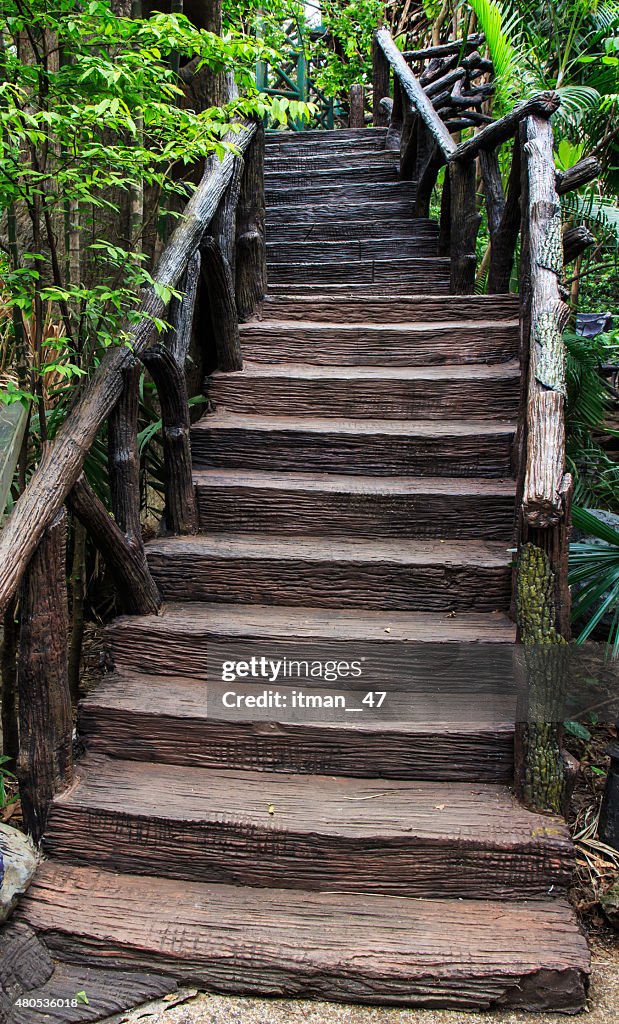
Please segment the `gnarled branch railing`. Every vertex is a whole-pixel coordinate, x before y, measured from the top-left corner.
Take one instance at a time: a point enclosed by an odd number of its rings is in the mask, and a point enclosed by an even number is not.
[[[217,361],[227,368],[241,369],[237,319],[248,316],[265,291],[264,194],[262,185],[264,140],[261,124],[249,123],[227,137],[234,147],[220,160],[208,159],[203,176],[161,257],[154,277],[155,285],[145,291],[142,300],[143,317],[130,329],[130,343],[109,351],[51,444],[45,446],[38,466],[0,535],[0,612],[6,609],[21,582],[22,625],[18,661],[18,702],[20,707],[19,770],[26,825],[37,839],[43,833],[49,802],[72,778],[72,723],[66,645],[65,503],[84,526],[104,556],[126,612],[156,613],[162,600],[149,570],[140,528],[139,459],[137,441],[140,361],[148,368],[159,393],[165,475],[163,529],[177,534],[197,531],[197,515],[191,469],[189,407],[184,366],[190,343],[197,291],[201,275],[217,318],[213,322]],[[93,492],[83,474],[84,460],[106,419],[108,424],[110,482],[113,518]],[[171,329],[160,344],[151,318],[163,318],[167,308],[160,294],[180,287],[185,292],[182,301],[174,300],[170,312]],[[213,272],[213,245],[222,273]],[[200,249],[209,227],[212,233]]]
[[[572,482],[565,463],[565,356],[562,336],[570,311],[563,298],[563,265],[592,243],[591,234],[583,227],[563,233],[559,196],[592,180],[600,172],[596,157],[586,157],[566,172],[555,170],[551,118],[561,102],[556,92],[544,92],[522,102],[496,121],[481,109],[494,88],[487,76],[493,65],[477,51],[484,40],[478,36],[422,50],[401,53],[383,27],[375,33],[374,70],[374,110],[389,114],[387,148],[400,150],[400,177],[417,181],[415,216],[427,217],[441,166],[447,165],[441,200],[438,254],[451,257],[450,285],[452,293],[473,293],[476,279],[476,247],[479,222],[477,180],[483,183],[490,244],[480,272],[486,276],[490,294],[509,292],[520,235],[521,403],[514,458],[517,481],[516,560],[513,609],[524,656],[524,695],[516,728],[516,789],[524,803],[541,810],[562,810],[568,785],[560,722],[537,722],[530,712],[561,684],[561,658],[540,656],[540,650],[560,651],[570,637],[570,599],[567,577]],[[505,189],[500,170],[498,147],[512,143],[511,167]],[[408,60],[426,63],[418,79],[409,68]],[[476,129],[464,142],[451,137],[465,127]],[[389,97],[391,69],[393,73],[393,100]]]

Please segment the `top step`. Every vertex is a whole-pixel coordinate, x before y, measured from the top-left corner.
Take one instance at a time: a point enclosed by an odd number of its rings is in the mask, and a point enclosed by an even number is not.
[[[266,149],[272,151],[280,147],[296,146],[300,147],[325,146],[348,146],[358,144],[362,148],[383,149],[387,133],[387,128],[364,128],[360,129],[312,130],[300,132],[287,131],[283,132],[277,131],[267,132],[265,137]]]

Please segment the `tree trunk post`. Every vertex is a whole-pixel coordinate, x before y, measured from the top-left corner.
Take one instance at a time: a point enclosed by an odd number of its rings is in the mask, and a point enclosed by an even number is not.
[[[364,88],[360,83],[356,83],[351,86],[349,97],[349,127],[356,129],[365,128],[364,101]]]
[[[164,531],[177,535],[197,534],[197,516],[190,444],[190,422],[187,389],[184,372],[178,365],[169,351],[161,344],[147,350],[141,356],[157,387],[162,415],[163,434],[165,511],[164,516]]]
[[[217,368],[223,371],[239,371],[243,368],[238,319],[234,293],[234,286],[231,269],[219,245],[213,237],[203,239],[201,251],[203,277],[208,293],[211,321],[216,350]]]
[[[121,395],[108,420],[108,460],[112,510],[118,526],[132,543],[141,545],[139,458],[137,437],[138,431],[139,398],[138,393],[141,370],[139,361],[134,357],[122,372],[123,386]]]
[[[394,77],[394,91],[393,102],[385,144],[385,150],[400,152],[404,120],[403,95],[401,87],[397,77]]]
[[[264,125],[258,121],[255,133],[246,152],[237,210],[236,235],[236,267],[235,280],[237,313],[240,321],[244,322],[252,316],[265,295],[267,282],[265,231],[264,154]]]
[[[373,73],[372,77],[373,93],[373,124],[374,128],[388,126],[389,116],[380,103],[382,98],[390,95],[390,65],[377,39],[373,37],[372,46],[372,57]]]
[[[66,513],[62,510],[46,530],[29,564],[21,585],[21,624],[18,665],[19,717],[20,744],[18,771],[21,801],[26,828],[36,841],[40,840],[44,830],[50,805],[55,795],[69,786],[73,776],[72,737],[72,714],[67,661],[67,641],[68,619],[66,582]]]
[[[474,161],[468,162],[452,161],[449,166],[451,214],[451,264],[450,289],[452,294],[472,294],[474,290],[476,263],[476,241],[480,220],[476,200],[476,169]]]

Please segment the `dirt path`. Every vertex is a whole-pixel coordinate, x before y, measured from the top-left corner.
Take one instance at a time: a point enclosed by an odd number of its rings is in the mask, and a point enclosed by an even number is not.
[[[527,1020],[534,1024],[566,1024],[567,1016],[555,1013],[529,1015],[518,1012],[496,1013],[466,1013],[462,1011],[426,1010],[402,1010],[306,1001],[270,1000],[210,995],[198,992],[193,998],[188,991],[189,999],[178,1005],[158,1001],[109,1020],[103,1024],[185,1024],[524,1024]],[[619,944],[593,947],[593,977],[588,1011],[582,1019],[588,1024],[611,1024],[619,1020]]]

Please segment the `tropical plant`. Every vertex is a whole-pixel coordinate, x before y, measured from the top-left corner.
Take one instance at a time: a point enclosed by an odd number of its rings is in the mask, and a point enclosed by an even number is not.
[[[569,565],[569,581],[573,588],[572,616],[574,621],[583,625],[575,642],[583,644],[603,622],[608,616],[608,649],[613,658],[619,657],[619,531],[608,525],[586,509],[575,507],[572,512],[574,525],[587,536],[596,539],[577,542],[570,545]]]

